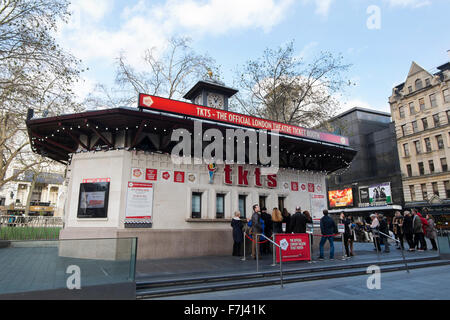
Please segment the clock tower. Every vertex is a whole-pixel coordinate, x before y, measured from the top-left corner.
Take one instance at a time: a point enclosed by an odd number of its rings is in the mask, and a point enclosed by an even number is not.
[[[221,82],[211,79],[198,81],[183,97],[184,98],[190,100],[194,104],[225,110],[228,110],[228,99],[238,92],[238,90],[231,88],[227,87]]]

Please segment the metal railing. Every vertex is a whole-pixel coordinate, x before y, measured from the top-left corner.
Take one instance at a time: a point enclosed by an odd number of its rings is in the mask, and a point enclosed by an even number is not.
[[[275,246],[279,248],[280,268],[280,280],[281,288],[283,288],[283,283],[282,264],[282,249],[280,245],[273,241],[268,237],[263,234],[256,234],[256,239],[253,240],[256,241],[256,252],[257,268],[257,272],[259,272],[259,245],[257,239],[261,237],[259,236],[264,236],[264,238]]]
[[[406,269],[406,270],[408,273],[410,272],[406,260],[404,253],[404,249],[402,244],[401,244],[400,240],[394,238],[389,235],[386,234],[378,230],[377,232],[382,235],[399,243],[400,245],[402,256]],[[376,244],[377,254],[379,254],[378,249],[379,244],[377,242]],[[375,237],[381,238],[379,236],[374,234],[374,238]],[[385,246],[386,245],[388,245],[386,240]]]

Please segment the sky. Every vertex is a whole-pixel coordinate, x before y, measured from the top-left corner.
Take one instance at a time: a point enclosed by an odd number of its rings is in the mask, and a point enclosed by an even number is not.
[[[90,69],[83,73],[83,80],[75,89],[81,100],[91,92],[97,83],[112,86],[114,82],[116,58],[122,53],[137,71],[142,65],[141,58],[145,49],[156,47],[162,53],[171,36],[189,36],[192,40],[191,45],[195,52],[211,56],[221,68],[221,78],[228,86],[233,83],[234,71],[244,65],[246,61],[258,59],[266,48],[277,48],[294,40],[295,54],[305,60],[312,59],[322,51],[343,55],[345,63],[352,64],[346,76],[357,85],[345,90],[341,101],[340,112],[355,107],[371,108],[390,113],[388,101],[393,87],[405,81],[412,61],[431,71],[450,60],[450,18],[450,0],[184,0],[73,0],[70,9],[73,14],[68,24],[60,24],[57,38],[64,48],[83,61],[83,66]]]

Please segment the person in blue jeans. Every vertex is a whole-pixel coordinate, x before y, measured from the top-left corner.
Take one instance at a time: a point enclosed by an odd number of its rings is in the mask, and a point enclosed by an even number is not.
[[[337,228],[336,224],[332,218],[328,216],[328,210],[324,210],[323,212],[323,216],[320,221],[320,225],[322,236],[319,246],[320,256],[319,255],[319,260],[323,260],[324,258],[324,246],[327,239],[330,243],[330,260],[334,260],[334,240],[333,235],[338,233],[337,232]]]

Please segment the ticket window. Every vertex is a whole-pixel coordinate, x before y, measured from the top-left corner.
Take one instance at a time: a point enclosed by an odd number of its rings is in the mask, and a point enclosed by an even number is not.
[[[246,218],[246,200],[247,196],[245,195],[239,195],[238,202],[238,207],[241,214],[241,218]]]

